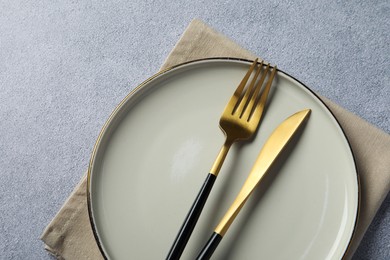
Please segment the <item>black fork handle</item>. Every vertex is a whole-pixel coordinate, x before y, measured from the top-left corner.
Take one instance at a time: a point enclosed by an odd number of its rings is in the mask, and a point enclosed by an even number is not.
[[[166,260],[178,260],[182,254],[187,243],[192,233],[201,213],[209,195],[213,186],[217,176],[213,174],[209,173],[198,194],[185,219],[167,256]]]
[[[222,236],[219,234],[215,232],[213,232],[213,233],[208,241],[205,245],[204,247],[197,257],[196,260],[209,260],[220,242],[222,240]]]

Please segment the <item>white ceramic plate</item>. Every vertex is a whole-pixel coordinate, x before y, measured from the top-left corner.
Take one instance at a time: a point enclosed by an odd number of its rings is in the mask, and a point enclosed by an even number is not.
[[[224,140],[224,136],[218,126],[219,119],[227,102],[248,68],[251,62],[231,59],[208,59],[180,65],[150,78],[124,99],[109,118],[98,139],[93,153],[89,170],[88,187],[90,216],[96,238],[105,257],[113,259],[164,259]],[[225,236],[214,254],[212,259],[339,259],[345,254],[355,227],[359,202],[359,189],[357,173],[351,149],[341,128],[326,106],[305,86],[280,70],[273,84],[268,107],[256,137],[253,141],[234,145],[227,157],[182,259],[194,259],[237,194],[248,174],[265,140],[276,126],[293,113],[305,108],[312,108],[312,113],[299,140],[285,162],[277,166],[277,174],[266,192],[259,191],[251,197]]]

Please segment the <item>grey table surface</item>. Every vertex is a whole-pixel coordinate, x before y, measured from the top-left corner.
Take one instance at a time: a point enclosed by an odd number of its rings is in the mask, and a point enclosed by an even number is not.
[[[130,1],[34,1],[2,0],[0,4],[0,253],[0,259],[52,259],[39,239],[44,228],[54,216],[86,170],[94,143],[102,126],[113,109],[131,89],[156,72],[191,20],[199,18],[246,48],[271,62],[303,82],[319,94],[325,96],[386,132],[390,131],[390,1],[303,1],[233,1],[225,0],[203,1],[149,1],[134,0]],[[388,195],[355,255],[355,259],[390,259],[390,197]]]

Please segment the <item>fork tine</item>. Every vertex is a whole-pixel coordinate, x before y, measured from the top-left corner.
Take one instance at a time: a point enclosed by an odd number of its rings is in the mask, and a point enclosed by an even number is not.
[[[253,62],[245,75],[240,83],[229,101],[227,106],[232,106],[233,108],[231,112],[233,114],[236,109],[237,105],[238,102],[240,98],[246,84],[255,67],[257,64],[258,58],[256,58]]]
[[[251,98],[248,102],[247,109],[244,110],[246,111],[243,111],[242,117],[248,121],[253,113],[253,109],[259,100],[259,95],[261,88],[263,85],[264,81],[267,76],[269,69],[269,62],[263,73],[261,76],[260,80],[256,83],[256,86],[253,94]],[[261,65],[259,69],[259,72],[263,67],[263,63],[261,63]]]
[[[258,68],[250,83],[246,90],[243,91],[245,91],[244,95],[241,100],[238,101],[236,105],[236,109],[234,110],[233,114],[237,113],[239,116],[241,118],[248,105],[248,100],[251,96],[253,93],[253,89],[255,85],[257,79],[259,75],[261,70],[259,69]],[[262,64],[262,62],[260,67],[261,69]]]
[[[268,73],[269,69],[269,64],[268,64],[262,75],[260,79],[256,84],[252,95],[249,101],[247,101],[247,105],[245,109],[242,113],[241,117],[249,121],[250,117],[253,112],[253,108],[256,103],[258,100],[259,93],[261,89],[265,79]],[[259,74],[263,67],[263,62],[262,62],[258,70]]]
[[[261,119],[266,102],[272,83],[277,71],[277,66],[274,66],[274,67],[268,80],[263,92],[256,102],[252,109],[252,111],[248,119],[248,121],[252,118],[256,118],[254,119],[258,122]]]

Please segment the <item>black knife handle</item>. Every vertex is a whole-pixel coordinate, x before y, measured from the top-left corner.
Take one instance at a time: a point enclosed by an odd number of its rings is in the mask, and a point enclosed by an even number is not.
[[[208,241],[205,245],[202,250],[197,257],[196,260],[206,260],[210,259],[215,250],[222,239],[222,236],[219,234],[215,232],[213,232],[213,233]]]
[[[209,173],[207,176],[205,181],[194,202],[184,221],[170,250],[166,259],[169,260],[178,260],[180,257],[190,237],[204,206],[216,179],[216,175]]]

